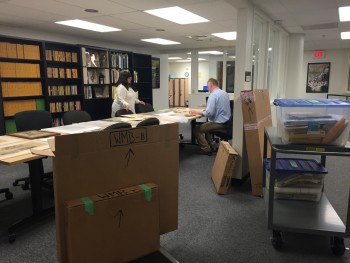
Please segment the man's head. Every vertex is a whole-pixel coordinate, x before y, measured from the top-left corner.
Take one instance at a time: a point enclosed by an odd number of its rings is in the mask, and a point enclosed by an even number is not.
[[[207,83],[208,88],[209,92],[212,92],[217,86],[218,88],[218,81],[216,79],[212,78],[210,78]]]

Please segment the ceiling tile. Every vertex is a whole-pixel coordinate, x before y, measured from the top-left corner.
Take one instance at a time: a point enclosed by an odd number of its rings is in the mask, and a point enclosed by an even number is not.
[[[168,7],[172,6],[168,1],[164,0],[146,0],[142,1],[138,0],[126,0],[128,1],[122,0],[111,0],[109,1],[113,2],[141,11],[151,9]]]
[[[107,0],[92,1],[90,0],[54,0],[57,2],[64,3],[73,6],[79,7],[82,11],[86,9],[94,9],[99,10],[99,13],[104,14],[115,14],[135,11],[136,9],[128,7],[124,5],[118,4],[118,3]]]

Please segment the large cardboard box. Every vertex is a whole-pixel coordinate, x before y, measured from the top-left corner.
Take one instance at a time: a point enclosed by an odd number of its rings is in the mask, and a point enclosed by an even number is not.
[[[243,118],[243,122],[245,142],[247,149],[248,159],[250,174],[252,190],[253,195],[258,196],[262,196],[263,194],[262,190],[263,170],[263,157],[264,135],[264,131],[265,127],[272,126],[270,101],[269,94],[267,89],[262,89],[260,90],[249,90],[241,91],[241,95]]]
[[[161,234],[176,230],[178,226],[178,185],[179,163],[178,124],[172,123],[163,125],[136,128],[94,132],[79,134],[59,136],[55,137],[55,156],[53,160],[54,175],[55,209],[57,237],[58,257],[60,262],[67,262],[67,255],[65,227],[65,202],[74,199],[142,184],[149,182],[157,184],[159,188],[159,225]]]
[[[127,262],[149,254],[158,250],[160,246],[158,189],[155,184],[148,183],[138,186],[131,187],[103,193],[96,195],[73,200],[66,202],[66,231],[68,258],[68,263],[78,263],[83,262],[87,263],[100,262],[108,263]]]
[[[217,192],[219,194],[226,194],[229,187],[231,183],[231,178],[232,178],[236,162],[238,158],[238,154],[232,147],[229,143],[225,141],[221,141],[212,170],[211,176]]]

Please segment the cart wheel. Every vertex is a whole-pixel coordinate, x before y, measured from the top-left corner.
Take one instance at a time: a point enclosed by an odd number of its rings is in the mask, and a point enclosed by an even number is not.
[[[9,243],[13,243],[16,239],[16,234],[14,233],[12,233],[8,235],[8,239]]]
[[[26,183],[22,185],[22,189],[24,190],[28,190],[29,188],[29,183],[26,182]]]
[[[11,192],[7,192],[5,193],[5,197],[8,201],[9,200],[13,199],[13,194]]]
[[[281,232],[277,231],[273,231],[273,235],[271,239],[272,244],[275,249],[280,249],[282,246],[282,237]]]
[[[331,237],[331,248],[334,255],[343,255],[345,251],[345,249],[344,238],[338,237],[334,236],[336,237]]]

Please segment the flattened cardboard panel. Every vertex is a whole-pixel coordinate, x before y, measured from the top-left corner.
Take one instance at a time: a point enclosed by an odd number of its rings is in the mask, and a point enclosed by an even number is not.
[[[178,178],[179,168],[178,123],[163,125],[113,131],[94,132],[83,134],[56,137],[55,149],[54,168],[55,203],[58,255],[61,262],[66,262],[66,249],[64,227],[64,202],[70,200],[100,193],[150,182],[157,184],[159,189],[160,234],[178,229]]]

